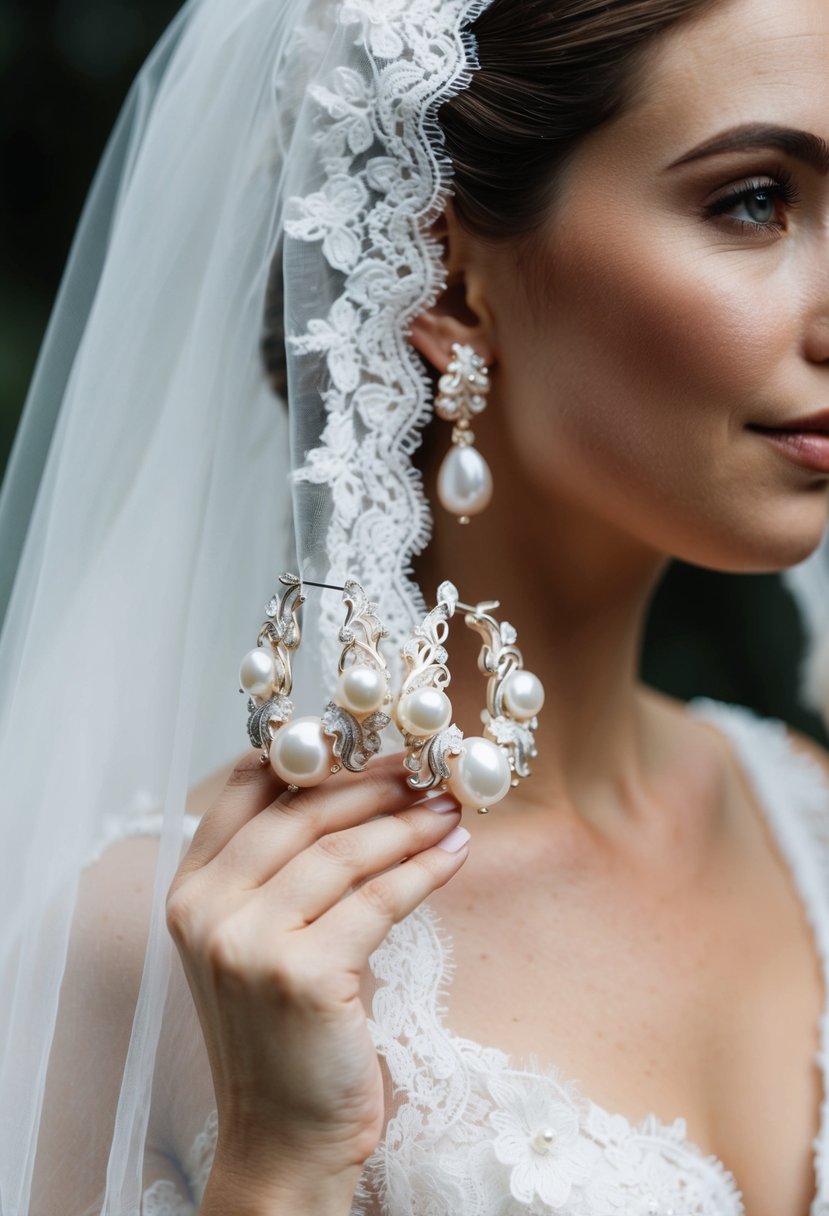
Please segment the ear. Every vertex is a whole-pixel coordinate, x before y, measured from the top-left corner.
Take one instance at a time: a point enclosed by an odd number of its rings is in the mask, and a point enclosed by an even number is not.
[[[456,217],[450,200],[443,215],[432,225],[431,236],[443,245],[447,279],[445,289],[434,305],[414,318],[410,325],[409,338],[412,345],[441,374],[445,372],[452,357],[453,343],[471,346],[491,367],[495,358],[491,319],[481,288],[482,276],[474,257],[475,251],[472,239],[461,227]]]

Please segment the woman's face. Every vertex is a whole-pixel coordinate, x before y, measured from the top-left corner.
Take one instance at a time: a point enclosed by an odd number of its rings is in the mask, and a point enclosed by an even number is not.
[[[566,497],[660,551],[718,569],[777,570],[804,558],[818,544],[826,522],[829,476],[800,467],[751,426],[775,426],[829,407],[829,5],[826,0],[729,0],[671,31],[649,54],[635,100],[622,115],[587,138],[569,165],[548,223],[534,243],[531,270],[516,271],[514,246],[500,245],[486,254],[485,292],[494,335],[498,397],[513,454],[540,493]]]

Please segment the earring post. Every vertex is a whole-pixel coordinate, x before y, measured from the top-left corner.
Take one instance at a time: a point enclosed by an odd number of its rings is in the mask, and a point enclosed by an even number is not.
[[[482,610],[486,611],[500,607],[500,601],[486,601],[473,606],[457,600],[456,607],[464,611],[478,615]]]

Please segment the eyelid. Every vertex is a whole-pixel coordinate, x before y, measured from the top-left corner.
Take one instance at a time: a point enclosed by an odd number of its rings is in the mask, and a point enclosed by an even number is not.
[[[736,200],[755,191],[766,190],[775,190],[787,205],[794,206],[800,199],[800,192],[791,172],[783,166],[778,166],[776,170],[751,173],[730,180],[709,193],[704,202],[706,209],[724,198]]]

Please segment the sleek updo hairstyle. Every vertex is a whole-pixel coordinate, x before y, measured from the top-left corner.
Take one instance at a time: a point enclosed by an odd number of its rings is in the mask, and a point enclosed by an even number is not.
[[[642,58],[655,39],[679,22],[710,6],[714,0],[494,0],[469,27],[477,42],[479,66],[467,87],[440,107],[437,116],[454,169],[453,190],[455,213],[467,229],[485,238],[507,238],[531,233],[544,219],[555,196],[555,185],[568,156],[585,136],[618,113],[636,91]],[[273,262],[267,294],[261,352],[269,379],[278,394],[286,393],[280,248]]]
[[[465,228],[483,237],[500,238],[529,233],[543,221],[555,196],[556,182],[570,154],[588,134],[618,114],[636,92],[644,54],[661,34],[713,4],[711,0],[494,0],[470,26],[478,47],[479,67],[468,86],[439,109],[438,118],[454,168],[453,191],[455,212]]]

